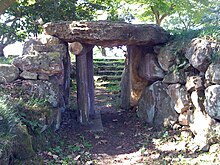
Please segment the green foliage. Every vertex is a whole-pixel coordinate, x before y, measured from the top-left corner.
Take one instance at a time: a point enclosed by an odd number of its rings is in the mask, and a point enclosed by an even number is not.
[[[11,64],[13,59],[13,57],[7,57],[9,58],[4,57],[0,57],[0,64]]]
[[[216,26],[218,27],[214,26],[208,26],[200,30],[199,31],[198,37],[201,37],[206,39],[209,40],[217,42],[220,42],[220,27]]]

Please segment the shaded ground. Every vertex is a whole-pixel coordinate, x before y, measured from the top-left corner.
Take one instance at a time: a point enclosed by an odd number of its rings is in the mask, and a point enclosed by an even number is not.
[[[117,165],[165,164],[218,164],[220,161],[220,156],[218,152],[219,146],[215,146],[218,148],[209,153],[192,153],[187,150],[187,144],[185,139],[178,135],[178,131],[170,130],[157,130],[142,123],[140,123],[134,110],[125,111],[115,107],[117,107],[117,95],[113,95],[107,92],[103,89],[98,89],[96,92],[96,110],[101,111],[102,120],[104,131],[102,132],[92,132],[85,126],[80,125],[76,123],[76,117],[72,111],[67,111],[63,116],[63,122],[60,129],[48,142],[51,146],[44,151],[40,151],[39,156],[44,160],[44,164],[60,164],[64,165],[79,164]]]

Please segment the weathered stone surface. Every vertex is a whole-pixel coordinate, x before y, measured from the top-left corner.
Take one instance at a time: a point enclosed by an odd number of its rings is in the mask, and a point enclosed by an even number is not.
[[[208,41],[203,39],[196,38],[194,39],[193,39],[191,43],[189,48],[187,50],[185,56],[189,61],[192,66],[202,72],[205,72],[207,69],[210,63],[211,58],[213,51],[211,44],[213,44],[212,43]]]
[[[39,40],[35,39],[30,39],[24,43],[22,55],[27,55],[31,53],[29,52],[33,52],[34,46],[37,45],[41,44],[41,42]]]
[[[128,64],[129,70],[129,75],[125,75],[125,76],[129,76],[129,89],[127,89],[130,93],[130,106],[137,106],[139,100],[143,91],[149,82],[139,76],[138,71],[139,66],[141,59],[143,55],[143,51],[142,47],[136,46],[129,46],[128,49],[128,56],[129,66]]]
[[[13,155],[16,159],[20,159],[21,160],[26,159],[32,157],[35,153],[32,146],[31,136],[28,134],[27,127],[24,125],[18,124],[14,127],[12,127],[12,129],[10,131],[11,134],[15,135],[14,139],[13,140],[13,147],[12,151]]]
[[[188,91],[199,90],[203,90],[204,88],[202,77],[198,76],[191,76],[187,77],[185,86],[187,90]]]
[[[130,71],[128,61],[129,60],[127,56],[125,62],[125,67],[123,71],[121,80],[120,85],[121,90],[120,97],[120,104],[121,108],[125,109],[129,109],[131,105],[130,102],[130,94],[131,96],[130,87],[130,80],[129,82],[130,76]]]
[[[139,66],[138,69],[139,76],[146,80],[153,81],[155,81],[163,79],[164,75],[164,72],[160,67],[156,59],[155,54],[149,53],[145,53],[147,54],[143,54],[140,60]]]
[[[0,64],[0,84],[9,83],[17,79],[19,75],[19,69],[13,65],[4,64]]]
[[[216,84],[220,84],[220,63],[219,61],[211,64],[210,64],[205,74],[205,79],[210,83]]]
[[[29,71],[23,71],[20,75],[20,77],[24,78],[24,79],[37,80],[37,75],[38,77],[37,73],[27,72]]]
[[[220,85],[213,85],[206,88],[205,93],[206,102],[205,103],[206,112],[213,118],[220,120]]]
[[[169,67],[170,67],[176,63],[176,57],[174,53],[174,49],[173,51],[174,47],[171,45],[169,46],[167,46],[161,49],[158,55],[158,62],[161,67],[164,71],[169,71]]]
[[[58,52],[49,52],[47,53],[42,53],[35,55],[28,55],[20,57],[18,57],[13,60],[13,64],[19,68],[20,70],[25,71],[32,72],[30,73],[44,74],[49,76],[57,74],[62,74],[63,72],[63,66],[62,61],[63,59],[63,55]]]
[[[195,110],[191,117],[192,119],[190,122],[190,129],[193,133],[195,135],[192,146],[194,145],[198,146],[198,150],[203,150],[213,142],[213,139],[217,139],[215,138],[220,136],[215,133],[216,130],[214,129],[217,128],[213,125],[214,123],[213,119],[211,119],[211,117],[199,110]]]
[[[172,84],[181,83],[179,84],[184,84],[185,82],[185,74],[183,70],[178,70],[180,71],[174,71],[169,73],[164,76],[163,83]]]
[[[55,84],[47,81],[37,80],[26,80],[22,81],[22,86],[23,90],[29,91],[30,93],[28,94],[36,96],[37,98],[41,98],[46,100],[54,107],[58,107],[59,103],[59,95],[60,93],[59,84]]]
[[[155,126],[159,126],[163,125],[164,121],[166,121],[168,118],[173,120],[176,121],[177,119],[177,114],[173,108],[170,97],[167,95],[166,90],[167,85],[166,85],[159,81],[157,81],[150,86],[146,88],[142,94],[142,95],[138,104],[138,110],[137,112],[139,117],[143,119],[146,122]]]
[[[184,86],[181,86],[181,84],[171,84],[173,85],[169,85],[167,91],[168,95],[170,96],[172,101],[175,105],[175,109],[178,113],[182,113],[188,110],[190,105],[190,100],[189,100],[187,92]]]
[[[113,22],[107,21],[82,22],[74,21],[72,22],[48,23],[44,25],[45,32],[48,34],[56,37],[67,42],[74,42],[76,41],[93,45],[98,45],[106,47],[110,47],[124,45],[152,45],[161,44],[167,42],[169,38],[169,34],[157,25],[134,25],[126,23]]]

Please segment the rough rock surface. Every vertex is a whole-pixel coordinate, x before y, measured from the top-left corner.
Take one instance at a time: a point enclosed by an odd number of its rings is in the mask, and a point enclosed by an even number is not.
[[[206,111],[212,118],[220,120],[220,85],[213,85],[206,88],[205,93],[206,100],[205,105]]]
[[[32,147],[32,145],[31,136],[28,134],[27,127],[24,125],[19,124],[17,125],[11,129],[11,133],[14,135],[15,135],[13,142],[13,147],[12,152],[14,157],[21,160],[26,159],[32,157],[35,153]]]
[[[13,65],[4,64],[0,64],[0,84],[9,83],[17,79],[19,75],[19,69]]]
[[[167,85],[159,81],[158,81],[153,84],[145,89],[144,92],[143,92],[138,105],[138,116],[144,120],[146,122],[155,126],[159,126],[163,125],[166,120],[169,119],[174,121],[174,123],[177,119],[177,114],[173,108],[170,97],[167,95],[166,90]]]
[[[47,23],[44,27],[46,34],[54,36],[58,38],[67,42],[72,42],[76,41],[93,45],[98,45],[106,47],[110,47],[124,45],[152,45],[161,44],[167,42],[169,38],[169,34],[164,30],[160,27],[156,25],[134,25],[126,23],[104,21],[84,22],[80,22],[75,21],[71,22],[51,23]]]
[[[197,38],[192,40],[191,44],[187,50],[185,56],[189,61],[192,66],[202,72],[205,72],[209,65],[210,64],[213,51],[212,47],[212,43],[206,40]]]
[[[168,73],[164,76],[163,82],[169,84],[175,84],[177,83],[184,84],[186,80],[185,79],[185,74],[183,70],[178,70],[180,71],[175,71]]]
[[[143,54],[140,60],[138,70],[139,76],[149,81],[155,81],[163,79],[164,76],[164,72],[160,67],[156,59],[156,58],[155,54],[149,53],[145,54]]]
[[[124,83],[129,83],[129,89],[127,89],[130,93],[130,98],[129,96],[130,102],[130,106],[137,106],[139,100],[143,91],[143,88],[144,90],[148,83],[148,81],[147,80],[139,76],[138,72],[139,64],[141,60],[142,55],[143,57],[142,47],[134,46],[129,46],[128,49],[128,57],[129,65],[126,67],[129,67],[129,75],[122,75],[125,76],[129,76],[129,81]]]
[[[168,95],[172,98],[171,99],[173,102],[175,106],[175,108],[174,106],[175,110],[179,113],[182,113],[188,110],[190,105],[190,103],[187,92],[185,88],[185,87],[180,84],[171,84],[173,85],[169,85],[167,91]]]
[[[45,74],[49,76],[51,76],[57,74],[62,74],[63,70],[62,59],[63,61],[63,55],[58,52],[52,52],[48,53],[42,53],[35,55],[28,55],[20,57],[16,57],[18,58],[14,59],[13,64],[19,68],[20,70],[25,71],[32,73],[41,74]],[[29,76],[27,76],[28,78],[29,80]],[[26,73],[25,75],[27,75]]]
[[[188,77],[187,77],[185,86],[187,91],[199,90],[203,90],[204,88],[202,77],[198,76],[190,76]]]
[[[173,51],[174,48],[171,44],[170,46],[166,46],[166,48],[162,48],[159,52],[158,57],[158,62],[161,67],[164,71],[169,71],[169,67],[170,67],[176,63],[176,57],[174,53],[174,49]]]
[[[211,64],[210,64],[205,74],[205,79],[209,82],[207,83],[220,84],[220,63],[219,61]]]

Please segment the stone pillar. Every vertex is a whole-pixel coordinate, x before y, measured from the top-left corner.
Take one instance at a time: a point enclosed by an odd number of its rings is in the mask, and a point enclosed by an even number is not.
[[[122,77],[121,88],[121,107],[125,109],[129,109],[130,107],[137,106],[139,100],[143,91],[147,85],[148,83],[147,81],[140,77],[138,72],[139,70],[139,65],[142,59],[144,51],[143,53],[144,46],[128,46],[127,48],[128,54],[126,58],[126,63],[124,72]]]
[[[70,55],[68,50],[68,46],[66,47],[67,49],[65,56],[63,60],[64,70],[64,82],[63,86],[64,96],[64,101],[66,106],[69,105],[69,101],[70,89],[70,70],[71,64]]]
[[[89,116],[93,118],[95,116],[94,103],[94,86],[95,88],[94,81],[94,72],[93,57],[93,52],[92,50],[88,52],[87,55],[87,63],[88,73],[87,71],[88,77],[88,86],[90,99],[90,103]]]
[[[90,116],[92,116],[95,114],[94,109],[94,80],[93,76],[94,74],[93,67],[93,63],[92,50],[93,46],[89,45],[87,45],[77,42],[75,42],[70,44],[70,49],[76,56],[76,60],[77,80],[77,95],[78,115],[78,119],[81,124],[88,124],[89,120],[90,120]]]

